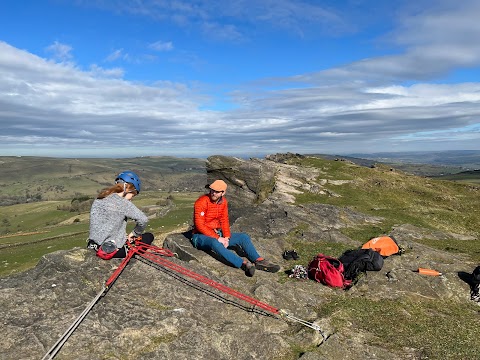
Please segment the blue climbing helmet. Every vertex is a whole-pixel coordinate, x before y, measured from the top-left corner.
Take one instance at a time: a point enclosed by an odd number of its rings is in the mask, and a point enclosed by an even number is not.
[[[135,188],[138,194],[139,192],[140,194],[141,187],[141,183],[140,179],[137,174],[131,171],[125,171],[119,174],[118,174],[115,180],[115,183],[123,182],[132,184]]]

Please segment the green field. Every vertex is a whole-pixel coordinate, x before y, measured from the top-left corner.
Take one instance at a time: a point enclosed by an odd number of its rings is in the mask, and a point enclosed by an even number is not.
[[[7,276],[16,272],[23,271],[36,265],[39,259],[45,254],[59,250],[85,246],[89,231],[88,212],[74,213],[57,209],[59,205],[68,205],[71,201],[44,201],[34,203],[13,205],[0,207],[0,227],[3,231],[0,237],[0,276]],[[157,237],[175,230],[182,231],[190,225],[192,220],[193,203],[201,193],[185,192],[171,193],[150,191],[143,192],[133,200],[139,208],[158,207],[166,212],[163,216],[150,219],[147,230]],[[158,204],[167,204],[167,198],[171,199],[169,207],[156,205]],[[128,229],[133,228],[134,224],[130,222]]]

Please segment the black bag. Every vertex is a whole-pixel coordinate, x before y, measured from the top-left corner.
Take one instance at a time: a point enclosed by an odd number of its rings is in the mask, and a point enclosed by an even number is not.
[[[354,250],[348,250],[338,258],[343,263],[345,270],[344,275],[346,279],[350,280],[354,280],[360,273],[368,271],[379,271],[383,267],[384,261],[383,257],[377,252],[371,249],[358,249]]]
[[[477,266],[474,270],[472,274],[472,283],[475,284],[480,284],[480,266]]]

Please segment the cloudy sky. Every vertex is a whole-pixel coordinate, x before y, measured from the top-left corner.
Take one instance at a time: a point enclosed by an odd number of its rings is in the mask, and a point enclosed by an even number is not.
[[[163,155],[205,157],[213,154],[256,156],[281,152],[344,154],[362,152],[480,149],[480,0],[413,0],[409,1],[349,0],[54,0],[2,0],[0,6],[0,155],[32,155],[70,157],[112,157]]]

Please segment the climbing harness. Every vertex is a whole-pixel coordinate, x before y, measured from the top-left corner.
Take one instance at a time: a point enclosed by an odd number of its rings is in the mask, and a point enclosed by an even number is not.
[[[108,291],[127,265],[132,257],[137,255],[137,259],[150,265],[191,286],[227,303],[234,305],[248,311],[260,313],[262,315],[285,318],[291,321],[296,322],[319,332],[325,341],[326,337],[319,326],[313,323],[298,318],[285,311],[274,307],[210,279],[164,258],[176,256],[170,250],[143,243],[140,236],[127,244],[128,250],[127,255],[115,271],[105,283],[104,287],[90,303],[80,315],[45,355],[42,360],[53,359],[60,349],[98,301],[101,297],[105,296]],[[248,308],[226,298],[197,284],[189,281],[186,277],[206,285],[251,304],[253,308]]]

